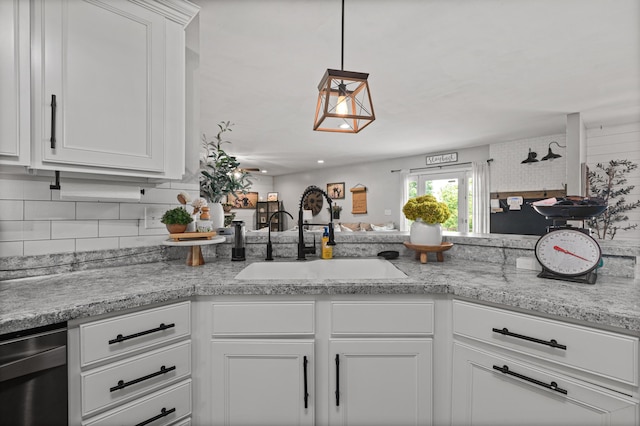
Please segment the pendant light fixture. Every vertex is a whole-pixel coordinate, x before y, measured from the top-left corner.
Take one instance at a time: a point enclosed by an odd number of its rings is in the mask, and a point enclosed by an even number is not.
[[[562,148],[566,148],[566,146],[563,146],[558,143],[559,142],[553,141],[549,143],[548,150],[548,154],[541,159],[541,161],[543,161],[552,160],[556,158],[560,158],[563,157],[559,154],[554,153],[551,149],[551,144],[555,144],[559,146],[558,147]]]
[[[313,130],[320,131],[351,133],[357,133],[375,120],[375,117],[367,80],[369,74],[349,71],[344,71],[344,4],[345,0],[342,0],[341,55],[341,70],[327,69],[318,86],[319,94],[317,104]]]
[[[536,162],[538,162],[537,158],[537,153],[531,151],[531,148],[529,148],[528,155],[526,159],[522,161],[521,160],[521,164],[528,164]]]

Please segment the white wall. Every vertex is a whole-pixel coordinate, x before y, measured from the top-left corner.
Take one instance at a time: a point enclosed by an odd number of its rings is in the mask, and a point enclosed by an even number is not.
[[[439,153],[435,152],[426,154],[392,159],[382,161],[357,164],[341,167],[332,167],[301,173],[278,176],[274,178],[274,190],[278,192],[280,197],[284,202],[284,208],[297,218],[297,214],[302,193],[310,185],[315,185],[326,191],[327,183],[345,182],[345,199],[336,200],[337,204],[343,207],[339,222],[387,223],[392,220],[397,228],[401,219],[402,187],[402,175],[391,170],[408,169],[415,169],[425,167],[426,161],[425,156]],[[367,186],[367,214],[352,214],[352,194],[349,189],[359,184]],[[488,160],[489,150],[487,146],[467,149],[453,150],[458,152],[459,163]],[[327,222],[329,217],[325,200],[322,213],[313,220],[320,222]],[[387,210],[391,211],[389,215],[385,214]]]
[[[521,164],[523,160],[527,158],[529,148],[537,154],[537,159],[541,160],[547,154],[549,143],[555,141],[566,147],[566,138],[564,134],[545,136],[492,144],[490,146],[490,155],[493,160],[490,167],[491,173],[491,192],[535,191],[542,190],[562,190],[567,181],[566,172],[566,150],[553,144],[551,148],[554,153],[562,155],[562,157],[553,160],[539,161],[535,163]]]

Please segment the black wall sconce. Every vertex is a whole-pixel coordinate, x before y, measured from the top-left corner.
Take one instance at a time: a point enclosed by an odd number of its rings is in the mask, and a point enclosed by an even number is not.
[[[563,146],[558,143],[559,142],[553,141],[549,143],[548,150],[548,154],[541,159],[541,161],[543,161],[552,160],[556,158],[560,158],[563,157],[559,154],[554,153],[551,149],[551,144],[555,144],[559,146],[558,147],[562,148],[566,148],[566,146]]]
[[[531,151],[531,148],[529,148],[529,150],[527,158],[520,163],[523,164],[527,164],[536,162],[540,161],[535,157],[537,157],[537,153]]]

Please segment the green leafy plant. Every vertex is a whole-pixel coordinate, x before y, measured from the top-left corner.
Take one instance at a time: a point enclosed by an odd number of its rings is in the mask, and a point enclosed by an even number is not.
[[[598,238],[603,239],[609,238],[613,240],[619,230],[627,230],[636,229],[637,224],[616,225],[629,220],[627,212],[640,207],[640,200],[628,203],[625,198],[636,186],[627,184],[626,175],[636,169],[638,165],[628,160],[611,160],[606,166],[599,162],[594,169],[588,172],[588,183],[591,197],[598,197],[603,199],[608,208],[603,214],[587,222],[588,226],[596,231]]]
[[[200,195],[215,203],[220,202],[227,196],[238,192],[247,193],[252,183],[248,178],[249,173],[238,168],[240,164],[236,157],[228,154],[222,147],[223,144],[230,144],[231,142],[223,139],[226,132],[231,132],[232,123],[224,121],[218,124],[219,131],[215,137],[209,141],[204,134],[202,138],[203,154],[200,160]]]
[[[173,209],[166,211],[163,215],[161,219],[161,223],[170,225],[173,224],[180,224],[185,225],[190,223],[193,221],[192,216],[188,213],[186,209],[182,207],[178,207]]]
[[[430,195],[423,195],[418,197],[409,199],[403,207],[403,212],[407,219],[414,221],[420,219],[424,222],[431,224],[447,222],[446,221],[452,215],[447,205],[442,202],[438,202],[434,196]]]

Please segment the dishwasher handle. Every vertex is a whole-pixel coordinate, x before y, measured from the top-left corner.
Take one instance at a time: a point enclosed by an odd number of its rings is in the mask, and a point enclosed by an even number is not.
[[[23,358],[1,365],[0,366],[0,382],[8,381],[12,379],[66,364],[66,346],[59,346],[54,348]]]

